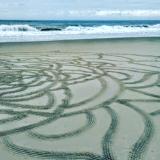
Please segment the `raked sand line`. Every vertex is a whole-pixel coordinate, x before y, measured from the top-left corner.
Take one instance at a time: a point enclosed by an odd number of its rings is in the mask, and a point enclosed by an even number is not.
[[[116,153],[121,153],[121,147],[117,151],[114,146],[118,137],[116,137],[119,130],[122,126],[119,116],[121,110],[116,110],[111,104],[116,103],[129,108],[130,112],[126,109],[128,116],[134,112],[142,119],[144,129],[138,128],[133,135],[139,134],[138,130],[142,131],[138,138],[133,138],[134,143],[131,146],[130,143],[123,144],[123,140],[121,140],[122,145],[126,145],[125,155],[128,155],[126,159],[133,160],[144,160],[146,154],[156,130],[152,118],[160,113],[158,106],[153,112],[145,112],[145,103],[160,103],[160,56],[129,54],[118,54],[83,52],[68,53],[66,52],[52,52],[37,54],[13,54],[12,58],[8,55],[0,55],[0,115],[5,118],[0,118],[0,135],[3,143],[0,143],[0,147],[7,149],[0,151],[0,155],[8,153],[18,160],[20,155],[24,155],[29,159],[72,159],[119,160],[121,155]],[[140,108],[135,102],[144,102]],[[150,91],[153,87],[157,87],[155,93]],[[131,142],[126,136],[126,141]],[[125,133],[126,135],[132,133]],[[37,145],[40,143],[44,145]]]

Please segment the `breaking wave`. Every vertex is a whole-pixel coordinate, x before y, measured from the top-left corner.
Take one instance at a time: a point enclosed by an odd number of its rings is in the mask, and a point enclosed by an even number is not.
[[[55,40],[76,39],[90,39],[95,38],[93,39],[100,38],[107,38],[128,37],[154,37],[152,36],[160,37],[160,24],[148,25],[149,24],[133,25],[109,25],[89,26],[84,26],[80,25],[76,26],[70,25],[72,26],[37,26],[33,26],[25,24],[21,25],[0,25],[0,42],[8,42],[13,41],[11,42],[18,41],[40,41]]]
[[[64,29],[64,33],[81,34],[94,34],[111,33],[131,33],[135,32],[133,33],[140,32],[155,32],[159,31],[160,33],[160,24],[156,24],[158,25],[133,25],[127,26],[129,25],[123,26],[118,25],[112,26],[107,26],[107,25],[91,27],[75,26],[70,26]]]
[[[0,25],[0,31],[3,32],[12,31],[12,32],[16,31],[14,32],[23,31],[21,32],[30,31],[37,31],[37,29],[31,26],[27,25]]]

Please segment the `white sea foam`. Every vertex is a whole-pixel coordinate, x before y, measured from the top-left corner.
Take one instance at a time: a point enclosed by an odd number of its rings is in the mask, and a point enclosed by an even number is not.
[[[37,29],[33,27],[26,24],[27,25],[0,25],[0,32],[10,32],[10,31],[14,32],[23,31],[21,32],[28,31],[37,31]]]
[[[41,31],[41,30],[28,25],[0,25],[0,42],[4,42],[25,41],[40,41],[55,40],[76,39],[84,39],[99,38],[103,38],[124,37],[151,37],[153,36],[160,37],[160,24],[155,24],[157,25],[116,25],[112,26],[108,25],[94,26],[91,27],[87,26],[69,26],[61,30],[47,31]]]
[[[147,33],[156,32],[160,32],[160,24],[156,24],[158,25],[146,26],[148,25],[144,26],[143,25],[141,26],[116,26],[118,25],[114,26],[106,26],[106,25],[95,27],[84,27],[70,26],[63,30],[63,34],[96,34],[113,33],[134,33],[145,32],[143,33],[149,32]]]

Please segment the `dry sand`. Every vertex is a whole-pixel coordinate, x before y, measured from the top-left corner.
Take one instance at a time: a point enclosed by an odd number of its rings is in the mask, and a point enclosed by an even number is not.
[[[90,40],[23,43],[8,43],[0,44],[0,142],[0,159],[5,160],[24,160],[57,159],[72,160],[76,159],[105,160],[158,160],[160,156],[159,148],[160,148],[160,129],[159,125],[160,115],[160,38],[129,38],[127,39],[112,39]]]

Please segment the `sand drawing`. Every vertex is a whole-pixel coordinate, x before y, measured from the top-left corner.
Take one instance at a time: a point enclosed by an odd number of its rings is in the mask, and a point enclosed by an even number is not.
[[[160,56],[132,54],[108,53],[75,52],[75,53],[56,51],[38,54],[36,53],[31,54],[25,53],[11,55],[7,54],[1,54],[0,59],[0,112],[1,116],[0,123],[0,132],[1,142],[9,154],[24,156],[29,159],[62,159],[107,160],[137,160],[150,159],[156,155],[160,146],[157,142],[156,136],[159,132],[158,123],[160,112],[159,104],[160,100]]]

